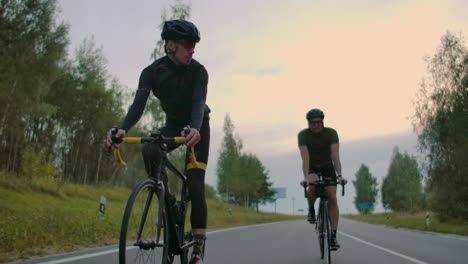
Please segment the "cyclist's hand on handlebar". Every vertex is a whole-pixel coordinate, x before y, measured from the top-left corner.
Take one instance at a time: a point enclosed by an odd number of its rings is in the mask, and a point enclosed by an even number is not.
[[[317,181],[319,181],[319,176],[317,174],[313,173],[310,174],[309,173],[307,178],[309,182],[309,183],[313,183]]]
[[[306,177],[299,183],[303,186],[307,186],[309,183],[313,183],[319,180],[319,178],[317,174],[311,173],[312,174],[308,174],[307,177]]]
[[[345,185],[347,182],[347,181],[344,177],[340,175],[337,179],[337,180],[341,185]]]
[[[110,129],[107,134],[107,139],[106,141],[107,147],[112,147],[114,149],[119,147],[119,144],[117,144],[113,142],[111,136],[112,138],[112,132]],[[121,129],[118,129],[117,133],[115,135],[116,138],[122,138],[124,137],[126,133],[125,130]]]
[[[186,136],[184,131],[181,131],[181,136],[187,137],[186,138],[186,146],[190,147],[195,145],[199,142],[201,138],[200,134],[198,130],[194,128],[190,128],[190,131],[188,135],[187,134]]]

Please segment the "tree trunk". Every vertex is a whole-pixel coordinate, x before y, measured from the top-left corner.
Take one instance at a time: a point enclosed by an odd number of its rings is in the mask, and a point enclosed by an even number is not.
[[[7,116],[10,105],[10,102],[16,88],[17,84],[17,80],[15,79],[13,82],[12,88],[7,100],[7,104],[5,108],[4,114],[1,121],[0,126],[4,128],[5,126],[6,120],[6,116]]]
[[[8,157],[6,171],[11,171],[12,163],[13,149],[13,145],[11,144],[8,146],[7,144],[8,148]],[[13,142],[13,138],[11,135],[10,140],[10,142]]]
[[[19,169],[17,165],[17,158],[19,154],[18,155],[19,149],[18,151],[19,147],[20,143],[19,144],[20,139],[18,137],[15,141],[14,151],[13,154],[13,159],[12,166],[13,171],[17,172],[18,174],[19,170]]]
[[[115,167],[115,168],[111,176],[111,183],[112,181],[113,185],[116,185],[116,181],[115,183],[117,177],[116,177],[118,170],[119,172],[119,167]]]
[[[101,164],[102,157],[103,151],[101,150],[99,154],[98,162],[97,167],[95,178],[95,184],[98,184],[99,180],[99,175]]]
[[[88,164],[86,161],[85,168],[84,177],[83,184],[86,185],[87,177],[87,170]]]
[[[71,172],[70,173],[74,180],[78,180],[76,179],[75,178],[76,172],[78,163],[79,163],[80,145],[81,144],[77,144],[77,149],[75,153],[71,158],[72,161],[74,158],[74,162],[73,160],[72,163],[73,168]]]

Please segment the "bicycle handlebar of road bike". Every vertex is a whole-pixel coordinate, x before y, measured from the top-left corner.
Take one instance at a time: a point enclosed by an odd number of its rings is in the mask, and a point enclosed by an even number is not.
[[[111,130],[112,135],[111,138],[114,143],[118,144],[125,143],[131,144],[154,143],[179,144],[184,144],[186,140],[186,137],[167,137],[160,135],[156,137],[150,136],[152,137],[130,137],[116,138],[115,135],[118,131],[118,127],[114,126]],[[204,169],[202,164],[198,163],[195,156],[194,148],[195,147],[191,146],[190,156],[189,158],[190,162],[189,163],[192,168],[200,168]],[[113,154],[115,159],[119,164],[123,168],[127,166],[126,162],[122,159],[119,147],[118,148],[113,149]],[[185,126],[184,129],[186,136],[190,130],[190,126]]]
[[[344,196],[345,192],[345,184],[341,184],[340,182],[334,181],[323,180],[319,180],[312,183],[309,183],[308,186],[324,186],[322,187],[330,186],[341,185],[342,187],[342,196]],[[306,184],[302,184],[304,191],[305,196],[307,199],[307,186]]]

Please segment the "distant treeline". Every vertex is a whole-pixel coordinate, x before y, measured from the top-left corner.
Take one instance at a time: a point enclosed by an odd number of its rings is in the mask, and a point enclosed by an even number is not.
[[[31,0],[19,1],[7,0],[0,2],[0,87],[2,96],[0,98],[0,169],[20,175],[22,171],[27,172],[36,169],[31,167],[32,162],[37,161],[44,166],[51,165],[56,170],[47,170],[42,173],[57,175],[63,182],[92,183],[113,181],[118,169],[108,161],[103,139],[108,129],[123,117],[121,85],[115,80],[111,80],[106,70],[104,58],[100,49],[95,48],[92,40],[85,40],[73,59],[67,59],[66,47],[69,42],[69,27],[63,23],[57,24],[55,18],[57,6],[54,0]],[[46,177],[51,175],[35,175]]]
[[[133,99],[131,94],[125,93],[123,88],[115,78],[111,78],[106,69],[106,62],[101,50],[95,47],[92,38],[83,41],[73,58],[69,58],[66,51],[69,40],[69,26],[55,21],[57,6],[54,0],[31,0],[21,1],[7,0],[0,2],[0,86],[2,93],[0,100],[0,171],[6,171],[8,175],[13,175],[46,184],[51,181],[58,183],[105,184],[131,187],[143,178],[147,177],[142,160],[139,146],[121,146],[124,158],[131,166],[123,170],[118,167],[105,147],[105,136],[110,127],[121,123],[125,113],[124,108]],[[222,188],[221,193],[229,201],[247,207],[256,207],[260,204],[271,200],[273,194],[266,170],[254,154],[239,154],[218,162]],[[161,127],[164,123],[165,116],[157,100],[149,100],[142,122],[131,130],[131,135],[139,136],[147,135],[146,130]],[[161,21],[172,19],[188,19],[191,6],[178,1],[171,8],[170,15],[163,9]],[[179,168],[183,169],[185,150],[182,148],[171,153],[170,158]],[[163,41],[159,40],[150,56],[154,59],[164,56]],[[212,186],[207,185],[205,189],[208,199],[217,199],[216,192]],[[177,179],[170,174],[170,187],[177,194]],[[227,188],[224,181],[227,172],[231,173]],[[228,131],[226,137],[232,136],[232,131]],[[225,190],[229,191],[228,195],[223,194]],[[235,167],[236,171],[228,170]]]
[[[395,149],[388,173],[383,182],[381,188],[382,202],[385,208],[395,211],[414,211],[425,209],[436,211],[441,220],[455,218],[468,219],[468,51],[461,36],[448,31],[442,36],[440,45],[436,53],[432,56],[427,58],[427,66],[428,74],[424,77],[419,93],[416,98],[415,113],[412,120],[415,130],[418,135],[419,148],[422,155],[419,166],[415,157],[401,153]],[[357,191],[355,203],[360,213],[371,213],[372,209],[358,207],[361,203],[374,203],[378,192],[376,178],[372,176],[367,166],[363,164],[356,174],[356,181],[352,181]]]

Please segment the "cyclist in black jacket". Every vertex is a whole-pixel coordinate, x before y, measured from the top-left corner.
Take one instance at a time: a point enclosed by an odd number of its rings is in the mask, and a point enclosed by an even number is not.
[[[191,221],[193,237],[196,242],[190,263],[203,263],[200,256],[206,238],[205,233],[207,225],[207,209],[204,191],[204,181],[206,165],[208,161],[210,134],[209,118],[210,108],[205,104],[207,95],[208,74],[204,66],[192,58],[196,44],[200,41],[199,31],[193,23],[183,20],[173,20],[165,22],[161,35],[162,39],[165,40],[165,56],[155,61],[142,71],[134,100],[121,127],[116,136],[123,137],[128,131],[133,126],[138,122],[142,115],[148,98],[151,91],[159,99],[162,108],[166,115],[166,126],[159,129],[164,136],[184,136],[183,131],[184,125],[190,124],[190,131],[187,137],[186,146],[195,146],[195,153],[197,161],[205,168],[194,168],[188,169],[187,174],[189,194],[192,202]],[[146,169],[149,174],[156,169],[159,152],[154,144],[145,144],[143,151],[143,155]],[[108,145],[112,145],[109,132],[107,141]],[[171,150],[178,146],[167,146]],[[113,147],[117,147],[114,143]]]

